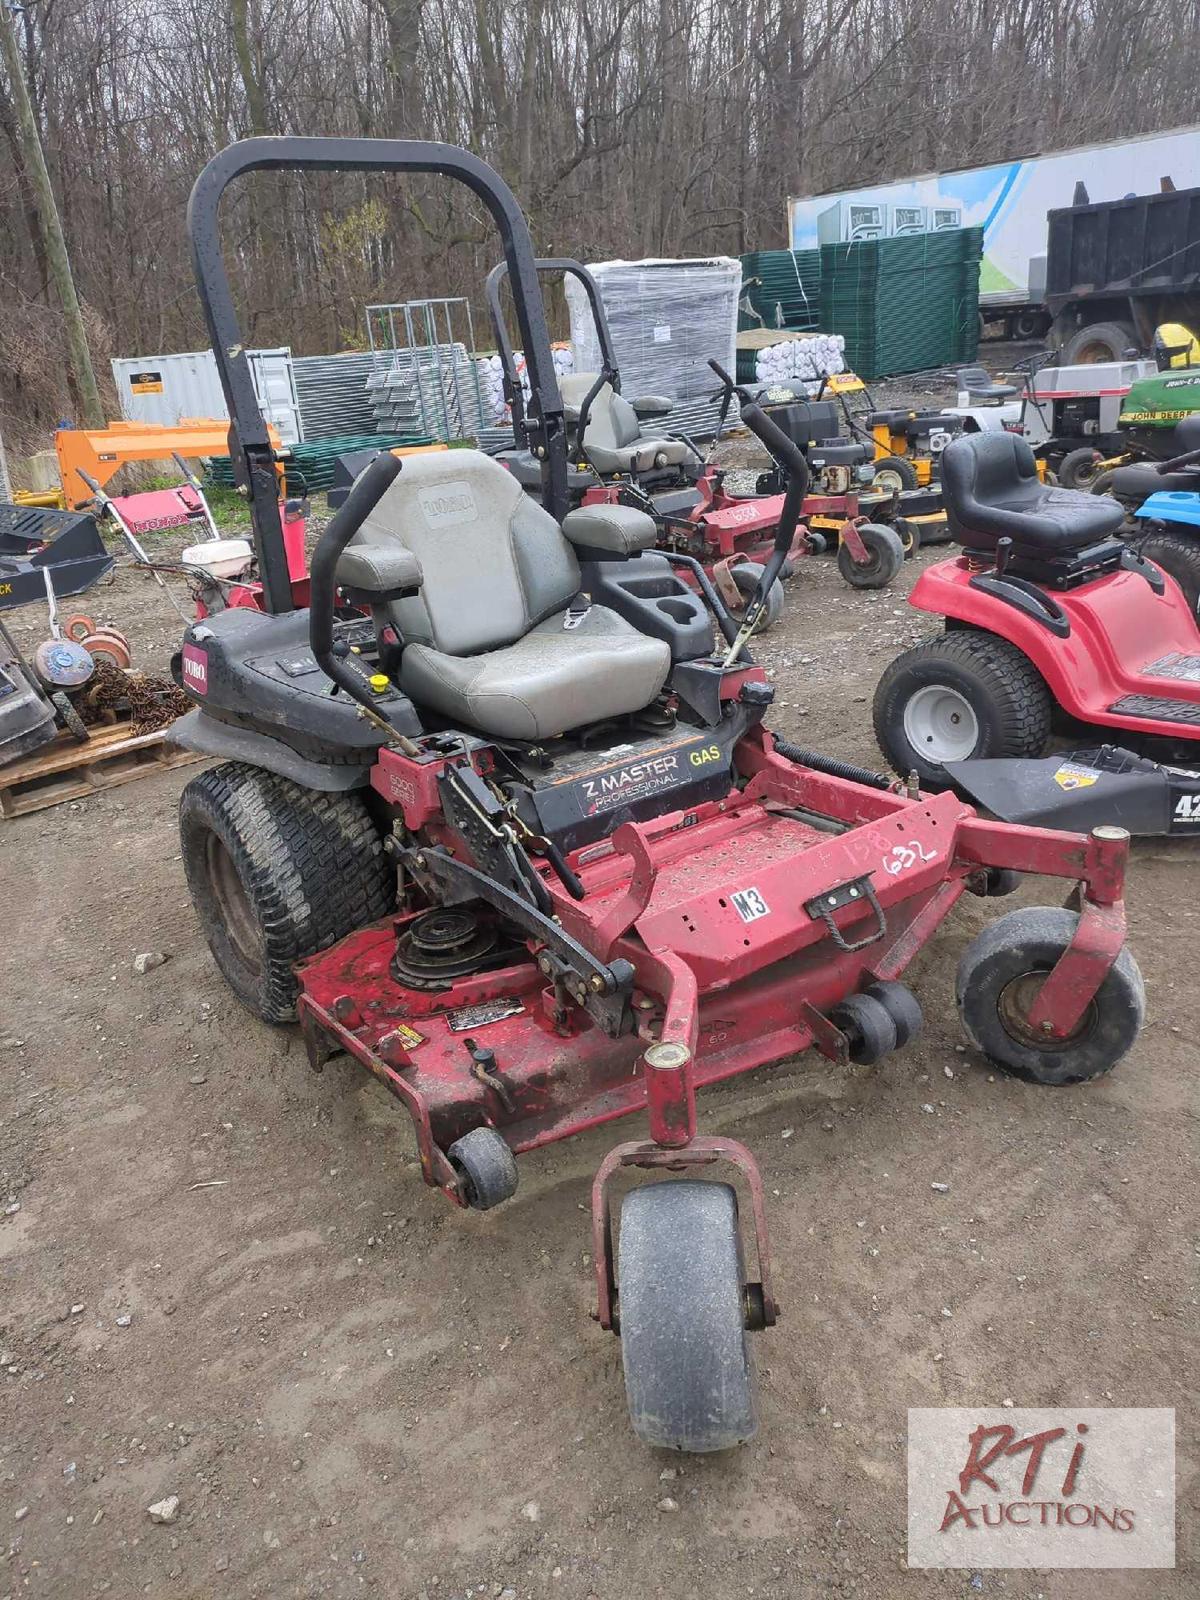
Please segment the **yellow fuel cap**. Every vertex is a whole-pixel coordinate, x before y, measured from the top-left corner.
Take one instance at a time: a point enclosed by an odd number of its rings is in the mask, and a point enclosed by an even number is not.
[[[390,681],[386,675],[381,673],[375,673],[370,676],[369,681],[370,688],[375,694],[382,695],[390,688]]]

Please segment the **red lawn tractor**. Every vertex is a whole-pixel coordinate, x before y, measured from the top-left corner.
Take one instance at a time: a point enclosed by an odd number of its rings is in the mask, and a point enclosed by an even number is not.
[[[1070,885],[1066,906],[1018,910],[996,921],[963,952],[956,993],[967,1034],[1000,1069],[1057,1086],[1109,1071],[1142,1025],[1142,981],[1124,943],[1122,880],[1128,840],[1118,829],[1071,837],[981,820],[954,795],[926,795],[776,739],[763,724],[773,691],[747,649],[759,613],[797,533],[804,461],[745,393],[742,420],[794,470],[770,558],[740,626],[708,583],[690,589],[646,514],[620,504],[567,509],[563,419],[528,231],[511,191],[478,157],[447,146],[393,140],[253,139],[224,150],[199,176],[188,213],[200,292],[232,419],[233,460],[251,495],[265,610],[230,608],[187,628],[177,670],[196,707],[177,727],[181,742],[219,760],[187,785],[181,800],[182,861],[213,956],[238,996],[267,1023],[299,1021],[313,1068],[340,1051],[360,1062],[412,1115],[424,1179],[458,1205],[487,1209],[511,1201],[509,1228],[523,1227],[517,1156],[629,1114],[643,1125],[603,1160],[592,1190],[598,1322],[621,1338],[630,1418],[646,1443],[693,1451],[722,1450],[754,1435],[757,1419],[750,1332],[776,1322],[762,1181],[748,1149],[698,1131],[698,1090],[813,1047],[837,1063],[874,1061],[914,1036],[922,1011],[903,974],[964,893],[1003,893],[1019,871],[1059,876]],[[488,456],[467,450],[372,462],[323,532],[312,562],[310,609],[295,609],[281,542],[268,447],[217,242],[217,202],[232,178],[259,169],[440,173],[468,184],[499,225],[533,387],[529,426],[544,470],[540,504]],[[355,654],[334,614],[338,596],[370,612],[376,639]]]
[[[943,486],[950,522],[964,553],[925,570],[912,590],[909,604],[943,619],[943,630],[901,655],[882,676],[873,702],[876,736],[893,767],[931,788],[957,787],[1003,818],[1071,828],[1114,822],[1138,834],[1200,833],[1200,627],[1179,583],[1121,537],[1124,508],[1112,498],[1042,484],[1030,446],[1012,433],[968,435],[952,443],[943,454]],[[1087,746],[1061,755],[1045,754],[1055,731],[1078,737],[1081,727],[1092,735]]]

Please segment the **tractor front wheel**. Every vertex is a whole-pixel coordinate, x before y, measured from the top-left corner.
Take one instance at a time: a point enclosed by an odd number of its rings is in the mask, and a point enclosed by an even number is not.
[[[874,695],[873,716],[876,739],[887,760],[902,777],[916,770],[923,788],[944,789],[948,784],[944,763],[974,758],[1033,757],[1041,755],[1051,730],[1051,696],[1038,671],[1015,646],[990,634],[963,631],[937,635],[902,654],[883,673]]]
[[[1081,447],[1067,453],[1060,462],[1056,475],[1060,486],[1074,490],[1090,492],[1095,484],[1104,458],[1100,452],[1093,447]]]
[[[1124,947],[1071,1034],[1066,1039],[1050,1038],[1029,1023],[1029,1014],[1048,974],[1071,942],[1078,924],[1078,914],[1066,908],[1033,907],[1014,910],[983,931],[964,952],[956,975],[956,998],[963,1026],[974,1045],[997,1067],[1011,1075],[1046,1086],[1066,1086],[1095,1078],[1111,1070],[1135,1042],[1144,1020],[1145,1000],[1142,978],[1132,954]]]
[[[394,877],[383,851],[382,840],[360,798],[354,794],[317,792],[247,764],[228,762],[208,769],[186,785],[179,802],[182,857],[192,901],[216,963],[240,1000],[263,1021],[281,1023],[295,1020],[298,988],[293,966],[349,933],[384,916],[394,900]]]
[[[722,1451],[752,1438],[757,1430],[755,1375],[746,1329],[747,1311],[736,1191],[729,1184],[682,1179],[646,1184],[629,1192],[621,1205],[617,1264],[618,1312],[628,1406],[634,1431],[648,1445],[690,1452]]]

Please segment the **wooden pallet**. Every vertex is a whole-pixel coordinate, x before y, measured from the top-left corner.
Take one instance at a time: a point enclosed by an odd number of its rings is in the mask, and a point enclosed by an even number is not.
[[[128,720],[92,729],[92,737],[84,744],[65,732],[59,732],[54,741],[19,761],[0,767],[0,819],[9,819],[94,794],[132,780],[203,759],[201,755],[166,744],[163,729],[135,736]]]

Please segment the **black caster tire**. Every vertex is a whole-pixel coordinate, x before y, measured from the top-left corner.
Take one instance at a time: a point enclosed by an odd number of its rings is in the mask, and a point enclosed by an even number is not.
[[[785,602],[785,595],[780,581],[776,579],[768,595],[766,603],[754,632],[756,636],[763,635],[778,623],[783,613]],[[742,562],[731,568],[731,575],[747,606],[753,598],[765,568],[760,564],[755,562]],[[739,622],[746,612],[744,607],[733,613]]]
[[[754,1437],[758,1424],[754,1367],[746,1327],[744,1276],[736,1192],[727,1184],[685,1179],[647,1184],[630,1191],[621,1205],[617,1259],[618,1311],[627,1400],[634,1433],[647,1445],[696,1453],[727,1450]]]
[[[851,995],[836,1004],[829,1013],[830,1020],[848,1039],[850,1061],[862,1065],[873,1064],[897,1048],[899,1041],[897,1024],[890,1011],[878,998],[863,993]]]
[[[1122,950],[1070,1039],[1043,1041],[1023,1021],[1045,977],[1074,936],[1078,914],[1065,908],[1036,907],[1013,910],[983,931],[964,952],[956,976],[956,998],[964,1029],[974,1045],[1001,1071],[1030,1082],[1057,1087],[1081,1083],[1109,1072],[1133,1045],[1143,1024],[1145,1010],[1144,986],[1137,964],[1127,947]]]
[[[381,837],[358,795],[317,792],[262,770],[235,761],[210,767],[188,783],[180,798],[180,832],[183,867],[201,928],[221,972],[241,1001],[261,1019],[272,1024],[295,1021],[298,989],[294,965],[355,930],[383,917],[395,901],[395,875],[384,853]]]
[[[902,1048],[919,1035],[923,1025],[923,1011],[913,991],[906,985],[897,981],[878,981],[869,985],[865,991],[866,996],[882,1005],[892,1020],[896,1034],[896,1048]]]
[[[982,869],[983,884],[981,888],[975,891],[986,898],[997,898],[1004,897],[1016,891],[1022,882],[1025,875],[1015,870],[989,867]]]
[[[1104,458],[1100,452],[1092,447],[1081,447],[1067,453],[1062,459],[1057,470],[1058,483],[1063,487],[1084,492],[1092,492],[1099,475],[1099,467]]]
[[[497,1131],[489,1127],[482,1126],[471,1130],[450,1145],[446,1154],[461,1179],[463,1197],[472,1209],[489,1210],[514,1196],[518,1186],[518,1170],[515,1156],[507,1143]]]
[[[1034,665],[1012,644],[987,633],[962,631],[936,635],[902,654],[886,669],[876,689],[873,706],[874,735],[887,760],[902,777],[916,770],[922,788],[938,790],[949,787],[944,762],[987,757],[1035,757],[1042,754],[1051,732],[1052,703],[1048,689]]]
[[[880,524],[863,523],[857,530],[867,550],[868,560],[861,564],[855,562],[845,541],[840,541],[837,556],[839,571],[847,583],[856,589],[875,590],[885,588],[901,570],[904,559],[904,549],[901,539],[894,529]]]
[[[887,492],[901,492],[913,490],[919,487],[918,471],[912,462],[903,457],[892,455],[878,458],[874,463],[875,475],[871,485]]]
[[[824,555],[828,549],[828,542],[824,534],[818,530],[810,530],[807,535],[810,553],[815,556]]]

